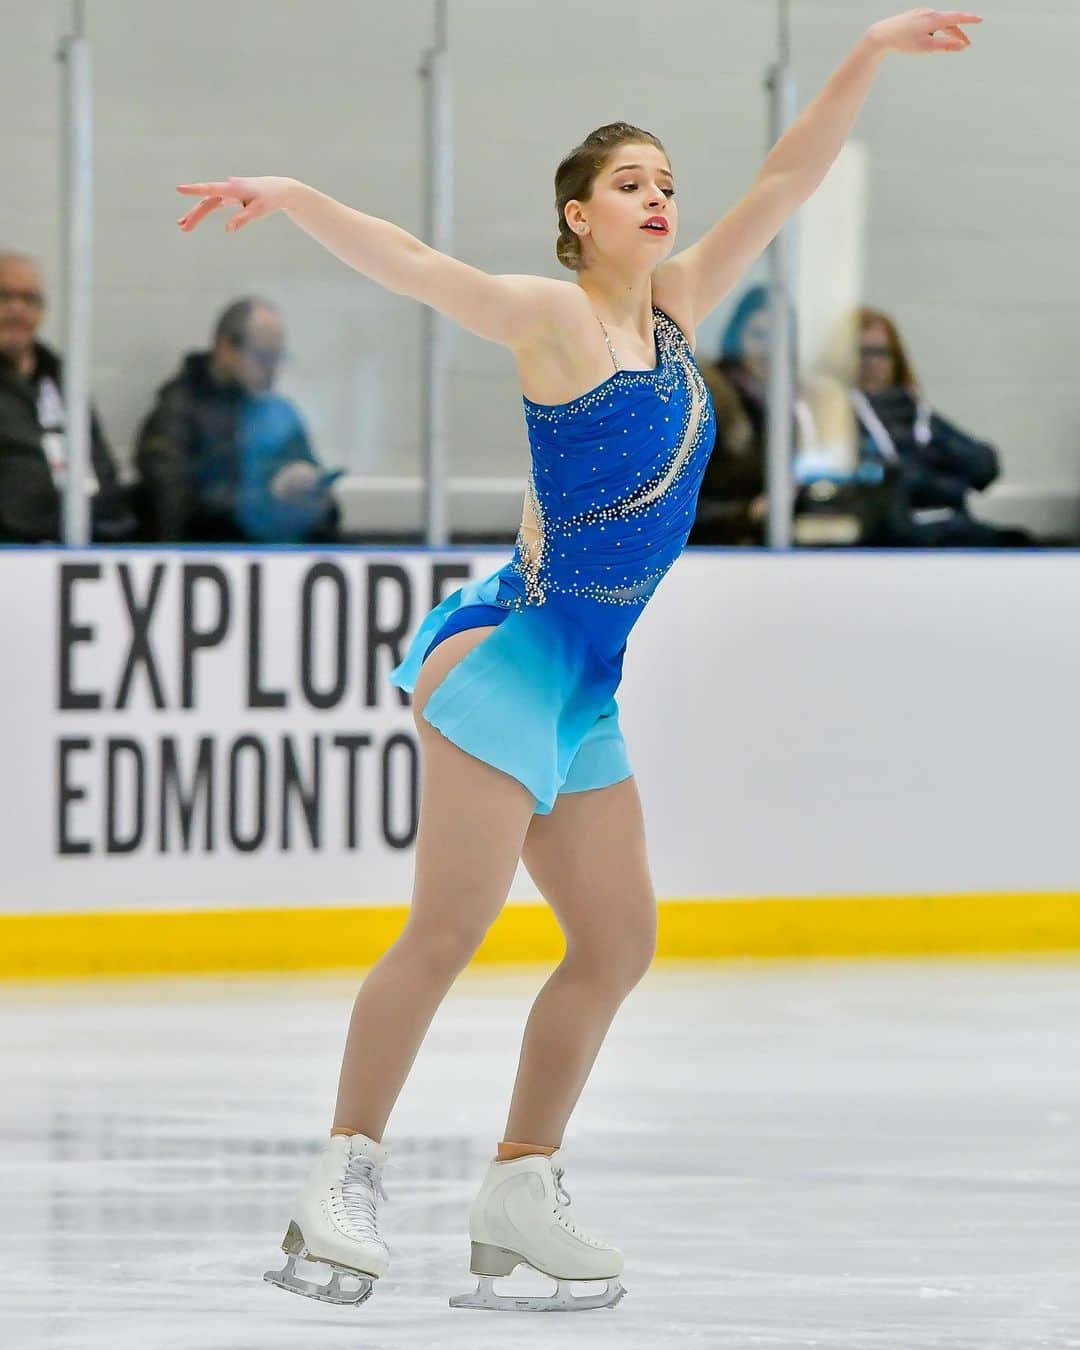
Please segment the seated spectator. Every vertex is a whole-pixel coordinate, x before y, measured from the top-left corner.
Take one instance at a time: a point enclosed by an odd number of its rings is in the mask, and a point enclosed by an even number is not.
[[[973,519],[967,509],[968,493],[983,490],[999,476],[998,456],[994,447],[967,434],[933,410],[918,385],[895,323],[886,314],[865,307],[856,313],[859,341],[857,382],[849,391],[858,424],[860,464],[876,461],[893,484],[887,506],[874,529],[860,541],[867,546],[1023,546],[1036,542],[1023,531],[1003,529]]]
[[[14,252],[0,253],[0,542],[59,542],[62,534],[62,495],[67,475],[63,366],[58,353],[37,339],[47,303],[40,268],[32,258]],[[137,526],[123,486],[119,483],[115,462],[96,413],[92,408],[90,457],[86,487],[90,496],[92,538],[100,542],[116,542],[132,538]]]
[[[277,309],[266,301],[249,298],[230,303],[216,323],[212,351],[187,353],[176,375],[158,389],[156,403],[138,431],[136,454],[150,536],[165,541],[329,542],[337,538],[338,510],[329,486],[341,473],[324,471],[312,451],[300,414],[288,399],[271,392],[284,349],[284,326]]]
[[[768,292],[764,286],[755,286],[742,297],[724,333],[716,362],[702,362],[700,368],[712,398],[716,419],[716,441],[699,492],[694,524],[688,539],[688,544],[734,545],[763,544],[767,507],[765,495],[765,467],[766,377],[769,339]]]
[[[716,417],[716,441],[705,472],[688,541],[690,545],[764,545],[767,514],[766,479],[767,377],[770,337],[769,288],[758,284],[744,294],[723,334],[719,358],[714,362],[702,362],[700,368],[711,395]],[[792,449],[797,452],[814,432],[814,417],[802,394],[795,400]]]

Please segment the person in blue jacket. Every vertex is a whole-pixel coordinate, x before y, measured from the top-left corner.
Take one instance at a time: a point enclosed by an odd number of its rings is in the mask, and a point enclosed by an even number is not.
[[[329,486],[340,473],[323,469],[311,448],[305,425],[295,405],[272,389],[284,352],[284,325],[278,310],[265,300],[244,297],[229,304],[216,323],[212,350],[187,353],[177,374],[159,388],[155,404],[139,428],[135,457],[142,484],[141,499],[149,538],[165,541],[329,542],[337,537],[339,514]]]

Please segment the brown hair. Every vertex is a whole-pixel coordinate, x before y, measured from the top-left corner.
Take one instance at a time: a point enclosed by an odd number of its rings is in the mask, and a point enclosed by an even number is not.
[[[815,364],[817,373],[839,380],[848,387],[858,383],[860,364],[859,350],[864,329],[872,323],[881,323],[887,331],[889,348],[895,364],[896,383],[918,393],[919,385],[895,321],[882,311],[868,307],[854,306],[843,313],[830,330]]]
[[[557,260],[570,270],[580,271],[584,264],[581,239],[570,227],[565,216],[566,205],[572,200],[583,202],[590,200],[596,179],[607,163],[613,151],[622,145],[630,143],[650,143],[670,159],[664,146],[655,135],[625,122],[615,122],[594,130],[560,162],[555,175],[555,202],[559,226],[559,233],[555,251]]]
[[[895,380],[896,384],[914,391],[919,387],[910,361],[896,325],[891,317],[879,310],[863,307],[858,310],[859,337],[866,327],[873,323],[878,323],[884,326],[888,335],[888,342],[895,365]]]

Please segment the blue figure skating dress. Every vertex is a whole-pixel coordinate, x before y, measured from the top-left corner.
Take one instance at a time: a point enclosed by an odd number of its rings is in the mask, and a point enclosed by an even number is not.
[[[698,491],[715,438],[715,418],[707,389],[682,330],[654,305],[656,368],[621,370],[605,328],[615,372],[597,387],[568,402],[549,406],[522,398],[532,457],[523,514],[512,559],[485,578],[468,582],[428,612],[389,681],[411,693],[425,655],[454,631],[493,623],[498,626],[458,661],[432,692],[421,715],[456,745],[521,781],[536,799],[536,813],[549,813],[559,793],[607,786],[632,774],[615,701],[628,635],[657,586],[683,550],[694,519]]]

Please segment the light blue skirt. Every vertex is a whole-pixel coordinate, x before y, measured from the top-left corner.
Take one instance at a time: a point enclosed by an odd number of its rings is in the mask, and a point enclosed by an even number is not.
[[[623,650],[610,659],[594,647],[583,624],[551,601],[508,612],[496,628],[458,661],[432,692],[423,710],[423,718],[463,750],[517,778],[535,797],[537,814],[549,814],[559,794],[608,786],[633,774],[619,722],[615,692],[621,679]],[[412,694],[425,654],[449,617],[466,604],[496,604],[506,573],[502,567],[488,577],[468,582],[426,614],[410,643],[403,661],[390,673],[390,683]],[[490,622],[480,613],[478,623]]]

